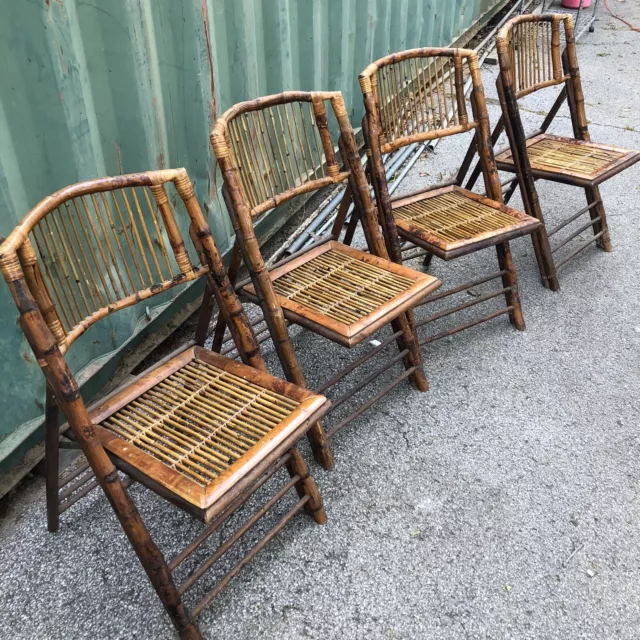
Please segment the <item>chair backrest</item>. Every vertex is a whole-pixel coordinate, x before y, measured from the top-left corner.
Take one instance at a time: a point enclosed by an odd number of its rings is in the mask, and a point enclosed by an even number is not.
[[[496,43],[503,86],[513,88],[517,99],[547,87],[563,84],[568,78],[563,69],[561,45],[561,27],[564,31],[567,50],[575,51],[572,16],[568,14],[544,14],[540,15],[522,14],[511,19],[501,28],[496,37]]]
[[[492,148],[490,126],[477,54],[472,50],[437,48],[418,48],[388,55],[370,64],[359,76],[365,107],[363,127],[370,157],[370,173],[376,195],[376,203],[383,221],[390,255],[397,262],[402,262],[382,155],[415,142],[432,140],[475,130],[475,147],[479,155],[487,193],[494,200],[502,201],[502,193]],[[466,84],[470,84],[471,118],[467,112]]]
[[[46,322],[62,352],[93,324],[108,315],[180,284],[204,276],[208,266],[193,266],[185,248],[165,187],[171,181],[191,215],[206,226],[186,172],[178,169],[102,178],[69,186],[44,199],[32,209],[3,245],[5,255],[15,250],[21,268]]]
[[[223,114],[218,120],[210,138],[219,161],[227,161],[239,178],[239,192],[251,211],[252,216],[257,217],[296,196],[344,180],[349,173],[340,171],[328,126],[325,102],[329,101],[334,109],[343,106],[339,93],[319,93],[288,92],[237,104]]]
[[[236,219],[245,238],[252,234],[253,221],[261,215],[299,195],[347,180],[354,189],[363,220],[364,229],[371,251],[382,257],[387,257],[379,230],[365,175],[358,154],[354,135],[341,92],[285,92],[237,104],[225,112],[218,120],[211,134],[212,146],[221,169],[231,202],[232,216]],[[339,129],[339,144],[344,166],[343,170],[336,156],[335,147],[328,123],[326,103],[329,103]]]
[[[500,72],[498,88],[508,133],[513,140],[512,146],[518,147],[518,139],[525,137],[519,112],[518,101],[522,97],[546,87],[565,84],[538,132],[546,132],[562,103],[567,99],[576,139],[590,140],[575,44],[573,17],[568,14],[557,14],[531,15],[525,14],[509,20],[499,32],[496,38]],[[565,50],[561,50],[561,23],[564,30]],[[521,164],[527,165],[525,148],[517,155],[522,155]]]
[[[465,95],[466,78],[479,79],[477,59],[475,52],[463,49],[419,48],[388,55],[368,65],[358,77],[365,101],[366,113],[370,127],[376,122],[378,131],[377,135],[381,152],[385,154],[414,142],[430,140],[468,131],[476,127],[478,123],[469,117]]]
[[[13,293],[19,310],[22,302],[15,297],[19,294],[33,297],[39,312],[61,353],[65,353],[71,344],[93,324],[110,314],[138,303],[182,283],[195,280],[208,274],[223,311],[238,310],[239,303],[227,279],[222,260],[196,198],[189,177],[183,168],[101,178],[69,186],[44,199],[31,210],[0,247],[0,268]],[[190,232],[201,264],[193,265],[186,249],[166,188],[167,183],[172,183],[190,218]],[[26,291],[16,290],[16,282]]]

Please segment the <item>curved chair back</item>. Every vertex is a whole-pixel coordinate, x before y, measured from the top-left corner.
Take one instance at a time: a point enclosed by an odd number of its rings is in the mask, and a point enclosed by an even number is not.
[[[382,155],[413,143],[437,139],[474,130],[476,134],[473,149],[478,151],[488,197],[502,202],[502,193],[492,148],[490,126],[477,54],[472,50],[437,48],[418,48],[386,56],[370,64],[359,76],[365,107],[363,127],[370,157],[370,171],[380,217],[384,222],[388,250],[394,261],[401,263],[401,255]],[[470,83],[471,89],[470,99],[471,117],[468,112],[465,89]]]
[[[568,77],[563,70],[561,46],[561,29],[563,29],[567,46],[575,51],[575,44],[573,34],[573,20],[570,14],[550,14],[536,15],[525,14],[512,18],[501,28],[496,37],[503,86],[512,86],[518,99],[541,89],[564,83]]]
[[[439,138],[468,131],[478,126],[475,116],[469,117],[465,95],[465,77],[479,80],[477,57],[474,51],[459,49],[428,48],[418,48],[388,55],[368,65],[358,77],[364,97],[367,116],[371,127],[375,119],[381,152],[385,154],[412,143]]]
[[[133,305],[178,285],[205,276],[212,267],[218,270],[222,264],[185,169],[176,169],[100,178],[65,187],[37,204],[14,230],[2,246],[1,267],[8,283],[23,278],[59,348],[62,353],[93,324],[112,313]],[[165,186],[171,182],[190,217],[194,239],[205,234],[198,242],[203,263],[194,265],[188,254]]]

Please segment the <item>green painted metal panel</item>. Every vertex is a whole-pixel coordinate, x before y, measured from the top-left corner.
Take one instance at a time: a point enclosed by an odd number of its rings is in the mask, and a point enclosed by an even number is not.
[[[389,52],[417,46],[447,45],[500,0],[112,0],[108,2],[80,0],[0,0],[0,234],[6,235],[33,205],[50,193],[70,183],[103,175],[179,166],[187,167],[221,250],[228,251],[232,237],[231,225],[220,207],[220,182],[207,138],[216,115],[237,101],[289,89],[327,89],[343,91],[355,127],[363,116],[356,74],[369,62]],[[38,426],[43,397],[41,373],[16,323],[16,311],[4,286],[0,290],[0,454],[0,471],[16,461],[19,455],[41,436]],[[90,330],[70,351],[73,371],[83,373],[90,393],[111,373],[115,358],[142,334],[168,319],[194,292],[170,293],[148,307],[121,311]],[[272,228],[283,213],[274,211],[264,228]]]

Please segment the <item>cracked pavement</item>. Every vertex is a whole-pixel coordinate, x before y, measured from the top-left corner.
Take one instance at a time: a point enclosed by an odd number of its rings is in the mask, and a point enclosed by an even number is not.
[[[635,166],[601,186],[615,250],[610,255],[590,246],[560,272],[562,291],[556,295],[541,288],[529,240],[512,242],[527,330],[516,333],[503,317],[429,346],[423,353],[431,390],[423,395],[404,385],[334,438],[336,470],[329,474],[311,465],[327,505],[328,523],[321,527],[300,515],[267,546],[200,618],[207,638],[352,639],[637,639],[640,626],[640,504],[638,500],[640,300],[640,234],[637,214],[640,204],[640,166]],[[96,491],[65,514],[58,535],[46,534],[43,481],[32,477],[4,504],[0,526],[0,637],[14,640],[173,638],[171,626],[103,496]],[[595,33],[585,35],[577,47],[592,137],[595,141],[640,149],[640,36],[609,17],[601,6]],[[142,488],[131,490],[151,531],[169,558],[185,545],[200,526]],[[401,188],[407,193],[457,167],[467,142],[454,137],[416,164]],[[326,379],[338,361],[358,357],[305,333],[296,337],[302,364],[312,383]],[[434,259],[432,271],[449,287],[496,268],[495,253],[490,250],[447,264]],[[551,224],[583,206],[584,198],[578,189],[541,182],[540,195],[544,213]],[[534,129],[554,97],[549,92],[526,99],[525,128]],[[485,67],[483,74],[493,123],[499,115],[495,97],[495,67]],[[611,7],[640,25],[640,5],[610,1]],[[559,117],[550,132],[570,133],[569,120]]]

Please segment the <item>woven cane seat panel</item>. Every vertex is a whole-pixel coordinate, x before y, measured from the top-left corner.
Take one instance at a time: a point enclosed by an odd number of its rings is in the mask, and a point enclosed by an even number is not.
[[[532,167],[547,171],[565,170],[579,176],[590,177],[602,170],[612,163],[624,157],[626,152],[603,149],[589,145],[576,145],[569,142],[547,139],[543,139],[529,147],[528,152]]]
[[[394,216],[397,220],[406,220],[416,227],[428,231],[445,243],[468,239],[483,233],[501,230],[514,224],[517,220],[500,210],[473,200],[457,190],[439,195],[405,205],[393,210]]]
[[[620,170],[629,164],[635,162],[640,156],[637,152],[584,141],[543,134],[527,141],[528,156],[532,170],[573,177],[585,180],[593,180],[612,170]],[[496,156],[496,162],[512,165],[512,157],[510,149]]]
[[[299,403],[203,361],[192,360],[101,422],[100,426],[128,442],[202,487],[208,486],[244,454],[282,422],[298,407]]]
[[[277,294],[339,322],[350,325],[364,318],[414,285],[416,281],[334,250],[328,250],[275,279],[273,284]]]

